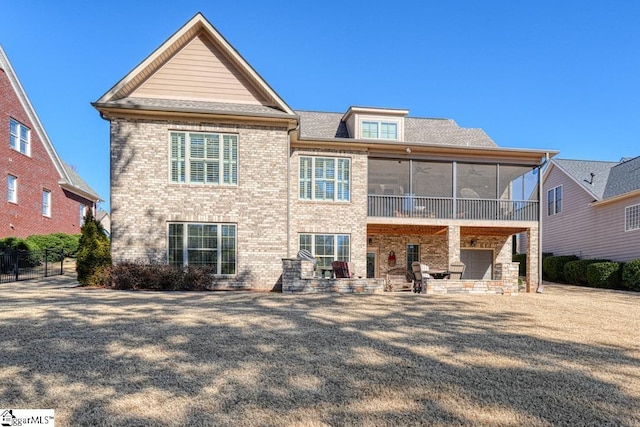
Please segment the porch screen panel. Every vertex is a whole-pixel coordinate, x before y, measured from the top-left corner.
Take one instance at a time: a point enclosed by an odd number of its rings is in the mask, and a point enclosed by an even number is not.
[[[497,199],[497,164],[469,164],[459,163],[457,166],[457,197],[461,198],[482,199]]]
[[[369,194],[373,194],[391,196],[403,196],[410,192],[410,163],[408,160],[386,159],[369,159],[368,164],[368,188]]]
[[[453,179],[452,172],[453,168],[452,163],[431,162],[421,161],[413,161],[412,172],[412,191],[416,196],[427,197],[452,197],[453,193]]]

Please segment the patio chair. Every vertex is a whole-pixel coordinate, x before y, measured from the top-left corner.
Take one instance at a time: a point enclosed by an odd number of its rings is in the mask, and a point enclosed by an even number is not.
[[[417,262],[412,262],[412,270],[414,277],[414,281],[413,285],[414,285],[413,291],[420,294],[425,287],[425,281],[431,278],[428,272],[429,268],[427,265],[416,261]]]
[[[454,280],[461,280],[465,270],[465,264],[459,261],[455,262],[452,262],[449,267],[449,279]]]
[[[354,277],[353,267],[353,263],[344,261],[333,261],[332,266],[335,278],[350,278]]]

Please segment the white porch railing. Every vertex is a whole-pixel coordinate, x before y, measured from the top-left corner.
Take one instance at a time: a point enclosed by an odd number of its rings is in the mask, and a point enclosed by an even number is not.
[[[399,217],[449,219],[521,221],[538,221],[538,201],[522,200],[451,198],[408,196],[368,195],[368,217]]]

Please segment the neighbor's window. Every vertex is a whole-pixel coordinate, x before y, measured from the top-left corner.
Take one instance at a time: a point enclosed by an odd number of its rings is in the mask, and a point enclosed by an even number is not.
[[[398,140],[398,123],[394,122],[372,121],[361,121],[361,138],[366,139],[381,139]]]
[[[7,199],[8,201],[13,203],[17,203],[18,199],[17,194],[17,185],[18,185],[17,181],[17,177],[16,177],[12,175],[8,175],[7,186]]]
[[[51,192],[48,190],[43,190],[42,193],[42,215],[49,217],[51,216]]]
[[[217,185],[238,185],[238,136],[229,134],[205,133],[190,133],[170,132],[170,181],[174,183],[208,184]]]
[[[561,213],[562,211],[562,186],[558,186],[554,188],[547,191],[547,195],[548,207],[548,214],[549,216]]]
[[[299,234],[299,250],[306,249],[315,257],[318,262],[317,268],[330,268],[332,261],[350,261],[350,236],[346,234]]]
[[[86,211],[86,206],[85,205],[81,203],[79,206],[79,222],[80,226],[83,226],[84,224],[84,219]]]
[[[20,152],[26,155],[30,155],[30,129],[25,126],[14,119],[10,119],[10,147],[15,150]]]
[[[640,229],[640,204],[636,205],[625,207],[625,231],[629,231],[636,230]]]
[[[419,262],[420,260],[419,249],[419,245],[415,244],[408,244],[407,247],[407,269],[408,271],[412,271],[412,263],[415,262]]]
[[[299,190],[299,199],[308,200],[350,201],[350,159],[344,158],[300,157]]]
[[[209,266],[213,268],[215,274],[232,275],[236,274],[237,267],[236,262],[236,250],[237,244],[236,225],[232,224],[202,223],[170,223],[168,231],[168,258],[169,264],[179,266]]]

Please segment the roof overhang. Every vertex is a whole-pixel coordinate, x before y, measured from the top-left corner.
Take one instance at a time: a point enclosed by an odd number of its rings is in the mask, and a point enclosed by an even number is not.
[[[377,141],[342,138],[319,139],[315,138],[298,138],[296,134],[292,140],[291,147],[309,148],[313,147],[330,149],[367,151],[370,156],[383,156],[403,157],[415,159],[423,157],[433,160],[479,161],[490,162],[501,161],[516,164],[536,166],[542,165],[550,158],[558,154],[558,151],[552,150],[523,149],[519,148],[505,148],[494,146],[485,146],[481,147],[467,146],[421,144],[392,141]]]
[[[599,206],[608,204],[623,200],[634,197],[640,196],[640,189],[633,191],[621,194],[616,196],[601,200],[597,200],[591,203],[590,202],[590,206]]]
[[[410,111],[406,109],[380,108],[374,107],[365,107],[351,106],[344,115],[341,120],[346,122],[353,114],[357,114],[376,115],[394,117],[402,117],[406,116]]]
[[[103,200],[94,194],[83,190],[76,186],[64,180],[60,180],[58,183],[62,189],[82,197],[95,203]]]

